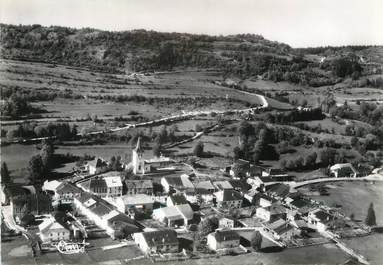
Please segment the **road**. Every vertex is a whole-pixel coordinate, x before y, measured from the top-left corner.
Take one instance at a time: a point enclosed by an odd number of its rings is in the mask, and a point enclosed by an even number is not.
[[[300,187],[312,184],[322,183],[327,182],[348,181],[383,181],[383,175],[380,173],[375,173],[377,174],[372,174],[364,177],[352,178],[348,177],[338,178],[331,177],[327,178],[321,178],[313,179],[305,181],[281,181],[269,182],[265,183],[266,187],[277,183],[281,183],[289,185],[291,190],[294,190]]]
[[[253,96],[257,96],[262,103],[262,105],[257,107],[243,109],[223,110],[217,110],[197,111],[183,112],[182,114],[174,115],[154,120],[150,121],[133,124],[127,124],[123,127],[117,127],[104,130],[95,131],[87,133],[78,133],[77,136],[82,137],[88,135],[96,135],[115,132],[124,130],[128,130],[132,128],[150,126],[156,125],[164,123],[191,119],[201,115],[209,115],[213,113],[219,114],[238,113],[245,113],[268,108],[269,105],[265,97],[262,95],[241,91],[244,93],[250,94]],[[28,142],[41,141],[45,139],[52,139],[56,137],[43,137],[39,138],[28,138],[12,141],[8,143],[24,143]],[[35,121],[33,120],[27,120],[30,121]],[[9,122],[14,122],[13,120]],[[20,120],[16,122],[21,122]]]

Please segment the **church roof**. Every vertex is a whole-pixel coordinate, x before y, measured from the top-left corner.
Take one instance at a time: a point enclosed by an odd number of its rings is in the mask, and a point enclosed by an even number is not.
[[[139,137],[137,141],[136,147],[135,147],[134,151],[136,151],[138,153],[143,153],[143,150],[141,146],[141,137]]]

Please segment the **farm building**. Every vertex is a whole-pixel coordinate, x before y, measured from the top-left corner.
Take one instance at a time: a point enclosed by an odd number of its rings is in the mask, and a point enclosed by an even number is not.
[[[155,209],[153,212],[153,216],[152,214],[153,219],[157,220],[165,224],[170,227],[177,226],[181,226],[188,225],[190,221],[194,219],[194,213],[190,205],[189,204],[185,204],[183,205],[179,205],[161,208]]]
[[[134,233],[133,236],[135,242],[142,251],[147,254],[156,253],[173,253],[179,251],[179,242],[177,237],[177,233],[171,229],[163,229],[161,230],[151,231],[138,233]]]
[[[212,233],[207,236],[207,244],[209,248],[213,250],[228,249],[238,247],[240,244],[240,237],[235,231],[229,230],[217,230],[216,232]]]
[[[125,184],[127,192],[125,193],[130,194],[145,194],[149,195],[153,194],[153,184],[151,180],[125,180]]]
[[[70,231],[57,222],[53,216],[49,216],[51,217],[46,219],[38,226],[39,229],[39,233],[41,240],[43,243],[48,242],[64,240],[69,240],[70,236]]]
[[[345,163],[343,164],[336,164],[330,167],[330,174],[336,178],[340,178],[344,177],[357,178],[355,177],[359,176],[359,172],[353,167],[351,163]]]
[[[219,191],[215,193],[214,194],[216,199],[217,205],[217,207],[222,208],[228,209],[233,208],[240,208],[242,204],[243,199],[241,194],[238,192],[234,190],[222,190],[224,191]]]

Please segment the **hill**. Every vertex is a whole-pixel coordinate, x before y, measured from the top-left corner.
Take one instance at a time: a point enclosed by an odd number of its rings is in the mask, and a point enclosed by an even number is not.
[[[341,82],[343,78],[350,76],[357,78],[364,74],[381,74],[382,47],[361,46],[312,48],[313,49],[293,49],[289,45],[268,40],[259,35],[247,34],[240,35],[220,36],[197,35],[182,33],[165,33],[142,30],[111,32],[88,28],[78,29],[57,26],[45,27],[38,25],[11,25],[1,24],[1,58],[54,63],[87,68],[93,70],[114,73],[172,70],[178,68],[208,68],[221,71],[224,76],[236,76],[242,78],[256,77],[274,81],[285,81],[313,86],[332,85]],[[377,68],[364,67],[365,62],[376,63]],[[321,63],[321,56],[327,56],[329,60],[326,64]]]

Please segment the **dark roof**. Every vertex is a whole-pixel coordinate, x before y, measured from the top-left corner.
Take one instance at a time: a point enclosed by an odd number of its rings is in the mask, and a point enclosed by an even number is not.
[[[56,191],[58,194],[71,193],[81,193],[82,191],[81,189],[70,183],[63,182],[65,183],[62,183],[58,186]]]
[[[270,169],[266,169],[266,173],[267,172],[271,175],[284,175],[287,173],[283,170],[278,168],[268,168]]]
[[[274,229],[275,232],[280,235],[292,229],[294,229],[294,227],[287,223],[286,224],[281,226]]]
[[[303,208],[301,207],[309,206],[311,205],[310,201],[309,201],[305,199],[300,198],[298,199],[297,199],[291,202],[292,205],[298,208]]]
[[[182,187],[183,185],[183,183],[180,177],[179,176],[177,177],[165,177],[165,178],[169,185],[173,186],[174,187]]]
[[[151,180],[125,180],[126,187],[129,189],[153,189],[153,184]]]
[[[324,211],[320,210],[321,211],[318,211],[314,213],[317,218],[323,223],[325,223],[334,219],[334,216],[331,215]]]
[[[217,230],[214,234],[214,236],[217,242],[229,241],[234,240],[239,240],[240,238],[240,236],[235,232],[231,230]]]
[[[152,247],[157,245],[170,244],[178,244],[178,241],[177,234],[174,230],[170,229],[164,229],[162,230],[153,231],[147,232],[143,232],[142,234],[147,243],[149,247]]]
[[[243,165],[250,165],[250,162],[246,160],[242,159],[238,159],[237,161],[236,159],[236,163]]]
[[[175,206],[176,205],[188,204],[188,202],[184,195],[181,193],[176,194],[170,195],[170,198]]]
[[[290,190],[290,188],[288,185],[280,183],[277,183],[272,185],[268,187],[267,188],[267,193],[271,194],[272,195],[281,197],[285,197],[289,194]]]
[[[89,190],[93,191],[94,190],[97,188],[102,188],[106,189],[107,187],[105,180],[100,178],[93,178],[88,181],[90,181],[89,184]]]
[[[87,192],[83,192],[82,197],[81,195],[78,199],[77,197],[78,201],[81,201],[79,202],[84,203],[91,198],[93,198],[96,202],[98,199],[98,197]]]
[[[229,190],[225,189],[224,191],[223,189],[223,201],[227,201],[242,200],[242,197],[240,193],[234,190]]]
[[[229,182],[232,186],[235,189],[239,189],[244,192],[249,190],[251,189],[251,185],[241,180],[236,180],[232,179],[234,180],[229,180]]]

